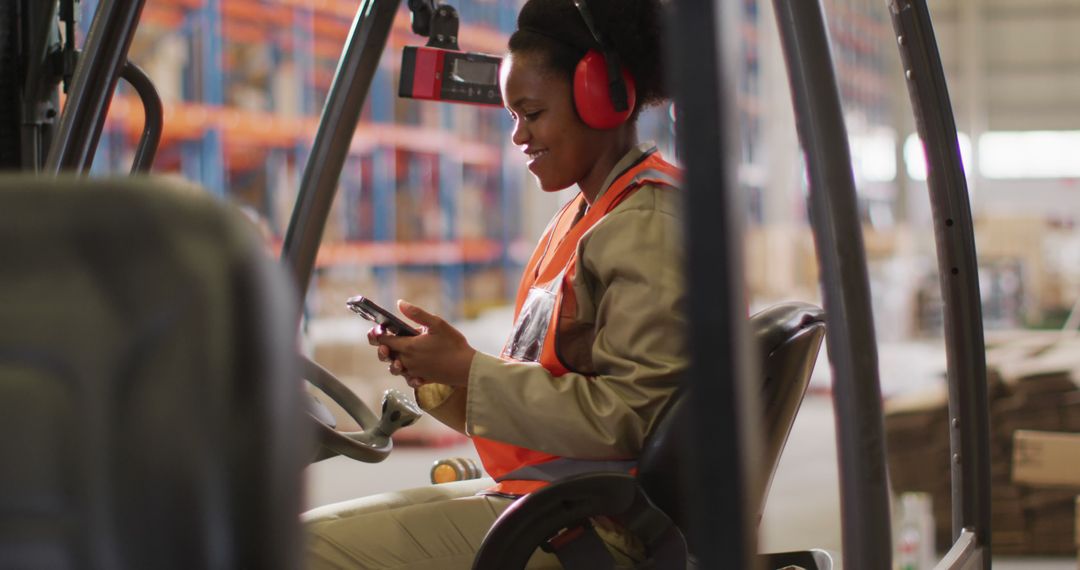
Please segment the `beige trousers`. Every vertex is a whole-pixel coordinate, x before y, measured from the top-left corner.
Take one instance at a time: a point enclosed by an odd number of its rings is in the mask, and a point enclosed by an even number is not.
[[[307,567],[312,570],[335,569],[359,569],[444,570],[469,569],[486,533],[497,518],[514,500],[505,497],[476,494],[494,484],[490,477],[380,494],[320,507],[305,514],[303,518],[308,532]],[[604,519],[594,519],[595,529],[614,558],[616,568],[631,568],[643,557],[644,549],[636,539]],[[529,570],[554,570],[563,568],[555,556],[537,549],[525,567]]]
[[[316,508],[304,515],[308,536],[307,562],[311,570],[332,569],[381,569],[438,570],[468,569],[485,535],[495,520],[512,502],[509,498],[475,494],[494,484],[490,477],[381,494]],[[557,569],[561,567],[554,556],[538,550],[528,565],[529,569]]]

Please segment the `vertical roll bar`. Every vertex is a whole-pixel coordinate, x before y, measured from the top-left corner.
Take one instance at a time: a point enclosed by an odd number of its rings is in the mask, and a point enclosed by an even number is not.
[[[127,54],[146,0],[101,0],[92,22],[85,44],[76,66],[70,90],[43,169],[43,173],[55,175],[67,169],[82,173],[90,169],[114,90],[127,60]]]
[[[881,398],[869,282],[847,136],[821,3],[808,0],[773,0],[792,91],[798,133],[808,170],[810,218],[818,254],[827,327],[827,346],[832,375],[840,475],[844,567],[890,570],[892,545],[889,495],[887,486]]]
[[[38,171],[43,165],[52,136],[56,110],[59,106],[57,86],[60,80],[50,70],[50,47],[59,40],[55,23],[59,6],[56,1],[25,0],[14,4],[22,12],[21,22],[15,22],[15,28],[25,37],[22,41],[25,48],[23,62],[25,73],[22,89],[22,107],[19,112],[21,117],[20,136],[20,168],[30,171]]]
[[[889,7],[919,134],[925,147],[929,191],[943,300],[949,400],[951,465],[953,548],[938,567],[951,568],[991,568],[989,418],[984,339],[973,224],[967,186],[950,99],[929,13],[925,0],[890,0]]]
[[[756,522],[759,475],[761,406],[757,399],[755,363],[749,357],[742,254],[743,240],[742,219],[746,211],[736,191],[736,124],[733,105],[738,86],[735,77],[740,3],[705,0],[679,0],[674,3],[669,26],[670,48],[667,59],[677,115],[678,141],[685,170],[686,263],[690,330],[688,337],[692,357],[687,388],[695,393],[691,400],[692,444],[696,461],[692,469],[693,503],[690,530],[702,568],[753,568],[757,565]]]
[[[283,244],[282,257],[292,272],[301,298],[306,294],[328,215],[336,192],[337,186],[366,97],[389,35],[400,0],[364,0],[354,19],[348,42],[344,49],[324,106],[316,136],[303,173],[297,198]]]

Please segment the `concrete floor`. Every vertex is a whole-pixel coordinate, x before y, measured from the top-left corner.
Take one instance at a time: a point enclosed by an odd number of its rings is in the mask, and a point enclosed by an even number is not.
[[[801,408],[773,482],[760,529],[760,549],[765,552],[820,548],[830,551],[838,560],[841,547],[838,483],[831,398],[821,395],[808,397]],[[470,445],[437,448],[399,447],[385,462],[378,464],[363,464],[341,457],[315,464],[308,469],[308,506],[316,506],[369,494],[427,485],[430,466],[437,459],[460,456],[477,457]],[[994,568],[1010,570],[1072,570],[1078,567],[1075,559],[994,559]]]

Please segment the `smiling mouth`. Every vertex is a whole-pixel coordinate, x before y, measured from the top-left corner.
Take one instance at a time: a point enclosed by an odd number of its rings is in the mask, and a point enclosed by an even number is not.
[[[540,151],[527,153],[529,160],[532,161],[537,159],[545,155],[550,151],[547,150]]]

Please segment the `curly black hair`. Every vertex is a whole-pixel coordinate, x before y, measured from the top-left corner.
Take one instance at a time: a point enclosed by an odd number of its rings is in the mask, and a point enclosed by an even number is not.
[[[587,0],[587,7],[602,39],[616,52],[635,80],[637,101],[631,120],[645,107],[662,103],[668,96],[664,79],[662,39],[663,18],[661,0]],[[576,65],[588,50],[599,48],[572,0],[528,0],[519,12],[516,30],[509,39],[509,53],[538,53],[545,57],[552,69],[572,81]]]

